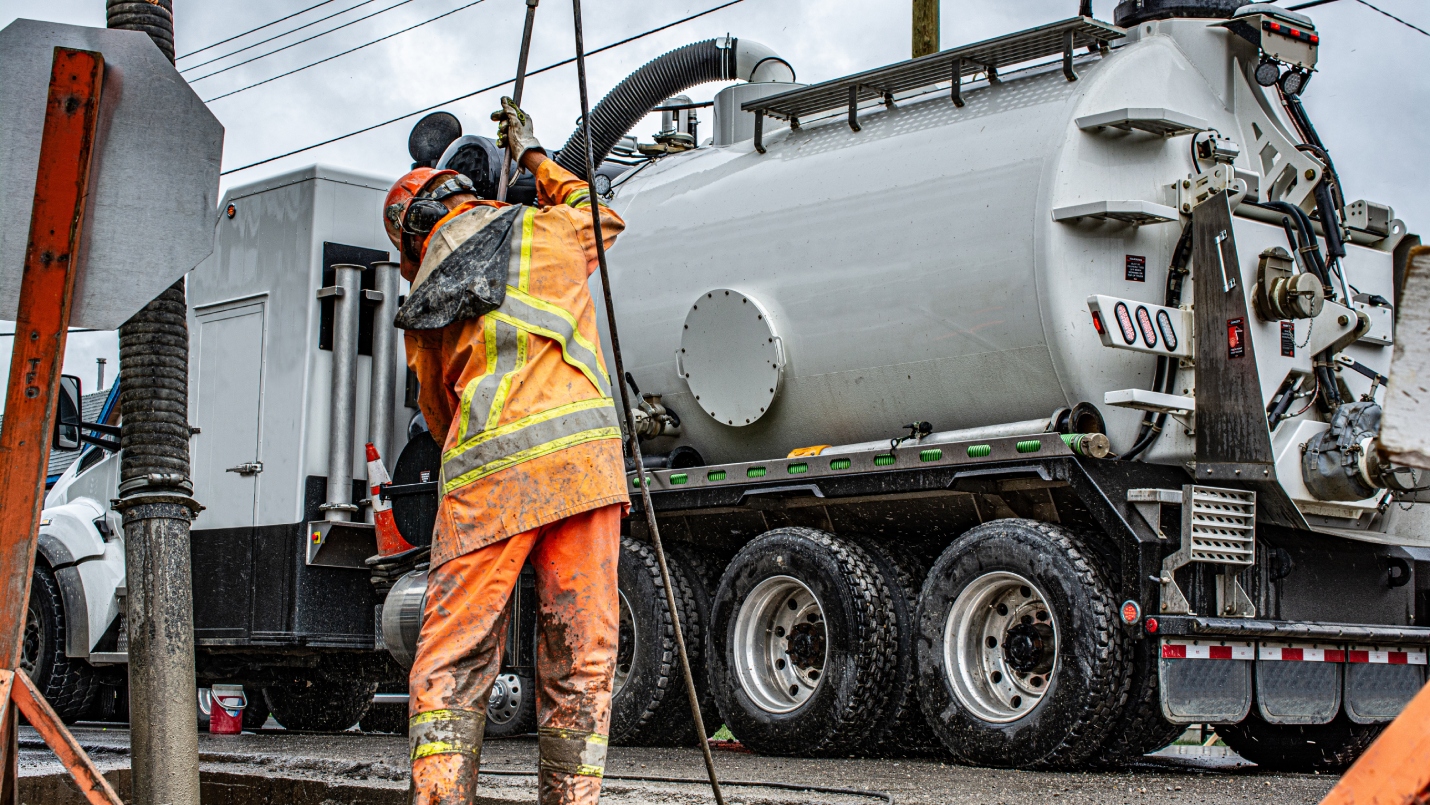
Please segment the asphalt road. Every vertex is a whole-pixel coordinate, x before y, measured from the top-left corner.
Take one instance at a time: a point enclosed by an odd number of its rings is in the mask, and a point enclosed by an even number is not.
[[[762,781],[886,792],[899,804],[995,805],[1153,803],[1318,803],[1335,782],[1332,776],[1268,774],[1219,748],[1187,746],[1147,760],[1129,771],[1061,773],[970,768],[936,760],[811,759],[760,757],[726,748],[715,751],[721,778],[731,781]],[[362,805],[404,802],[407,785],[406,740],[403,736],[344,734],[300,734],[274,730],[238,736],[200,736],[203,774],[216,782],[213,797],[206,781],[205,802],[234,803],[277,801]],[[613,805],[678,805],[711,802],[698,750],[611,747],[603,802]],[[488,805],[533,802],[536,743],[532,738],[487,741],[483,759],[482,795]],[[61,770],[34,732],[25,727],[21,735],[22,801],[63,805],[52,787]],[[127,789],[128,733],[121,727],[78,726],[73,731],[108,777]],[[883,797],[771,789],[728,784],[727,801],[752,805],[795,803],[863,804],[884,801]],[[629,776],[682,778],[691,783],[646,782],[621,778]],[[251,795],[243,795],[244,779],[255,781]]]

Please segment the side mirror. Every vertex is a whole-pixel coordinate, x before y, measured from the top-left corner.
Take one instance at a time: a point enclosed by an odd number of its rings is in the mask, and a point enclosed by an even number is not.
[[[67,375],[62,375],[60,384],[53,435],[52,450],[77,450],[80,446],[82,385],[79,377]]]

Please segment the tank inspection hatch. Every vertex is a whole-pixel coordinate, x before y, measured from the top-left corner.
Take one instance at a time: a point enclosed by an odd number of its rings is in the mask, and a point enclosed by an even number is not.
[[[697,299],[686,317],[680,345],[676,355],[678,373],[685,379],[697,401],[705,412],[721,423],[738,427],[754,423],[767,411],[780,391],[785,362],[783,343],[767,310],[754,298],[735,290],[716,288]]]

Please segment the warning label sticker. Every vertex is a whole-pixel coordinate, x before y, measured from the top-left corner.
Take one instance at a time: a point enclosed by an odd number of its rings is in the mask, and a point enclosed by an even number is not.
[[[1227,329],[1228,357],[1232,359],[1241,358],[1246,355],[1245,334],[1245,320],[1239,317],[1228,320]]]
[[[1296,345],[1295,342],[1295,325],[1293,321],[1280,321],[1280,351],[1282,356],[1287,357],[1294,357]]]
[[[1126,255],[1125,272],[1126,281],[1145,282],[1146,278],[1146,260],[1145,256],[1133,255]]]

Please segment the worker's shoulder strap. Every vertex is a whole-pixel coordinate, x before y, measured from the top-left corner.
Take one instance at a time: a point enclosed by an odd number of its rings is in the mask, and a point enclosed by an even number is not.
[[[527,217],[528,207],[515,204],[496,212],[490,207],[477,207],[452,219],[433,235],[409,296],[399,310],[394,322],[399,328],[410,330],[438,329],[458,321],[474,320],[500,307],[505,299],[512,254],[514,222]]]

